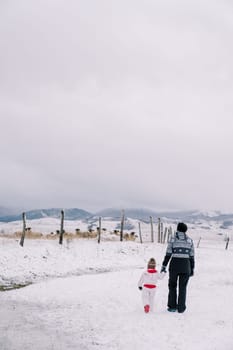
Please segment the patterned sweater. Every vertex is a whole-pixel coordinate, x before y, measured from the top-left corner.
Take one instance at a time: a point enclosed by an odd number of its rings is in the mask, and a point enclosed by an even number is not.
[[[165,257],[163,262],[163,266],[167,266],[167,265],[170,260],[169,271],[170,270],[180,273],[191,273],[194,269],[195,264],[194,257],[194,247],[192,239],[188,237],[185,233],[177,231],[175,235],[169,242],[167,248]]]

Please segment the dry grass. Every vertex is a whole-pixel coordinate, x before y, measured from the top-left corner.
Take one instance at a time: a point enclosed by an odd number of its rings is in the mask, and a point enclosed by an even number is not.
[[[99,236],[97,231],[79,231],[74,233],[65,232],[63,235],[63,239],[65,240],[82,239],[82,238],[89,239],[95,239]],[[26,231],[25,235],[25,239],[39,239],[58,240],[59,238],[59,233],[56,233],[52,232],[49,234],[43,234],[40,232],[34,232],[30,230],[31,231]],[[12,234],[8,234],[4,233],[0,234],[0,237],[9,238],[20,239],[22,235],[22,231],[17,231]],[[130,241],[134,241],[136,238],[134,234],[130,233],[125,233],[123,236],[123,240]],[[115,235],[119,237],[120,236],[119,232],[109,232],[109,235]],[[106,241],[106,232],[104,232],[104,238]]]
[[[25,235],[25,239],[39,239],[43,238],[43,234],[38,232],[27,231]],[[21,238],[22,234],[22,232],[18,231],[11,234],[1,234],[1,237],[14,238]]]
[[[127,233],[123,235],[123,239],[129,241],[135,241],[136,238],[134,234],[129,234]]]
[[[96,238],[98,236],[98,232],[96,231],[88,232],[90,231],[83,231],[85,232],[80,231],[78,232],[76,232],[75,236],[78,238]]]

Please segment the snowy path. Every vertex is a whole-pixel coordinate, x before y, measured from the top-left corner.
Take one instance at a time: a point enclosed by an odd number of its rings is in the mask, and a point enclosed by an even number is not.
[[[233,345],[232,336],[233,324],[232,313],[225,307],[222,292],[216,293],[216,301],[213,305],[213,297],[208,289],[212,286],[206,285],[205,289],[196,288],[199,281],[190,280],[189,307],[185,314],[168,314],[165,309],[166,303],[167,281],[162,281],[157,296],[156,311],[148,315],[143,314],[140,297],[140,293],[136,288],[137,279],[142,270],[108,273],[99,275],[72,277],[64,279],[58,279],[33,285],[23,289],[2,294],[1,303],[1,314],[5,316],[1,321],[0,327],[1,333],[0,350],[50,350],[55,349],[59,350],[72,349],[80,350],[109,349],[145,350],[154,347],[168,350],[172,349],[231,350]]]
[[[170,314],[166,311],[167,293],[167,276],[160,282],[157,292],[155,310],[152,314],[144,314],[141,302],[141,295],[137,287],[137,283],[142,271],[138,266],[144,266],[148,258],[154,255],[160,263],[164,252],[165,246],[129,244],[102,244],[101,249],[92,243],[86,242],[70,249],[57,252],[51,246],[47,255],[47,271],[55,271],[55,266],[60,272],[62,265],[64,272],[68,269],[68,263],[72,269],[76,266],[94,266],[111,269],[112,272],[74,276],[46,280],[21,289],[0,293],[0,350],[148,350],[152,349],[165,350],[233,350],[233,306],[232,302],[233,288],[233,250],[225,251],[219,244],[206,245],[196,251],[196,263],[195,276],[190,279],[187,300],[187,311],[183,314]],[[39,265],[44,262],[43,256],[28,249],[26,260],[30,260],[31,264],[25,263],[25,256],[18,254],[18,263],[15,270],[20,272],[19,266],[24,266],[24,273],[28,274],[31,269],[38,273],[45,270],[45,265]],[[15,267],[11,264],[13,249],[9,255],[6,248],[2,267],[5,275]],[[120,271],[115,271],[116,266]]]

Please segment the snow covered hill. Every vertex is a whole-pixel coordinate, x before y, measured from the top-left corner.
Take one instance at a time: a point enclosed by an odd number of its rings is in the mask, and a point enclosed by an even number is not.
[[[44,218],[58,218],[61,216],[61,212],[62,208],[50,208],[48,209],[39,209],[27,211],[25,212],[26,216],[29,220]],[[65,216],[67,220],[73,220],[84,219],[92,216],[93,214],[85,210],[77,208],[69,208],[64,210],[65,212]],[[14,215],[10,215],[8,212],[8,215],[0,216],[0,222],[8,222],[17,221],[21,219],[22,217],[22,213],[20,214]]]
[[[224,239],[227,235],[231,240],[233,233],[233,218],[232,214],[220,214],[213,216],[207,216],[201,213],[195,215],[177,216],[172,218],[170,217],[161,217],[161,221],[163,225],[163,230],[171,228],[174,232],[178,221],[183,220],[188,224],[189,231],[196,237],[202,236],[221,237]],[[60,230],[61,220],[57,217],[44,217],[39,219],[26,220],[27,227],[30,229],[30,234],[55,235]],[[91,230],[96,232],[99,225],[99,217],[94,215],[87,218],[76,220],[64,220],[64,231],[72,235],[76,235],[77,231],[84,232]],[[148,216],[148,220],[142,220],[126,216],[124,223],[124,232],[129,234],[133,231],[139,240],[139,222],[141,229],[142,236],[146,241],[150,240],[151,232],[151,225]],[[102,236],[105,238],[112,238],[114,232],[120,230],[121,221],[121,217],[102,217],[101,220]],[[16,221],[8,222],[0,222],[0,235],[4,237],[8,236],[12,236],[16,233],[22,232],[23,225],[21,219]],[[156,240],[158,229],[158,217],[153,217],[153,229],[155,238]]]
[[[223,213],[220,211],[199,211],[195,210],[171,211],[157,211],[144,208],[124,208],[124,213],[126,217],[142,221],[149,222],[150,217],[157,218],[166,218],[166,220],[175,221],[184,221],[194,223],[201,220],[210,221],[220,221],[227,220],[233,222],[233,213]],[[92,213],[86,210],[78,208],[49,208],[45,209],[38,209],[26,211],[25,213],[28,220],[34,220],[44,218],[60,218],[61,214],[61,210],[63,210],[65,215],[65,220],[92,220],[99,217],[110,218],[113,220],[120,220],[122,215],[122,209],[118,208],[107,208],[94,213]],[[0,222],[9,222],[21,220],[23,214],[18,212],[17,215],[12,215],[12,211],[6,208],[0,207]]]

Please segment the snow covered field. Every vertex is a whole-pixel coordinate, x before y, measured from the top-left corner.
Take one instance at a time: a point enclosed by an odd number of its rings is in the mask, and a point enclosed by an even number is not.
[[[171,314],[166,311],[168,275],[160,283],[157,291],[154,313],[144,314],[141,299],[141,294],[137,287],[138,280],[150,257],[156,257],[159,270],[167,245],[154,243],[124,242],[102,242],[98,245],[96,240],[79,240],[65,241],[61,247],[57,241],[43,240],[26,240],[23,249],[15,239],[0,238],[1,260],[0,284],[4,286],[23,283],[33,283],[26,287],[0,293],[1,314],[0,323],[0,350],[7,350],[111,350],[145,350],[149,349],[170,350],[233,350],[233,305],[232,301],[233,289],[233,250],[231,240],[227,251],[222,237],[209,233],[207,238],[202,240],[200,246],[196,251],[196,264],[195,275],[190,279],[187,300],[187,311],[183,314]],[[198,236],[194,237],[196,247]]]

